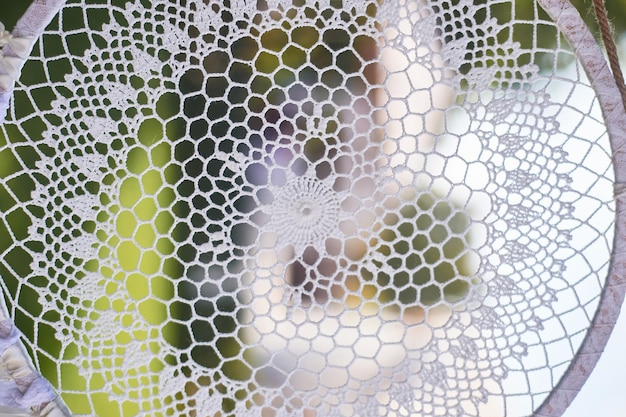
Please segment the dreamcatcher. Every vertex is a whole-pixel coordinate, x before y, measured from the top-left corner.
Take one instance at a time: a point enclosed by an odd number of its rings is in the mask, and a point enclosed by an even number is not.
[[[9,110],[0,135],[0,265],[4,303],[0,325],[0,410],[16,415],[185,416],[548,416],[561,415],[598,359],[622,303],[622,226],[614,220],[622,196],[621,147],[625,117],[615,83],[593,38],[569,2],[371,1],[332,0],[252,1],[127,0],[48,2],[36,1],[11,33],[0,34],[0,105]]]

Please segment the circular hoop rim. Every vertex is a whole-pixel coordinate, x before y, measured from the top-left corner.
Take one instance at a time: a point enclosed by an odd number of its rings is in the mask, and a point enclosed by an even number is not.
[[[561,416],[572,402],[593,370],[603,352],[617,320],[623,303],[626,290],[626,193],[624,187],[626,180],[626,113],[621,96],[607,62],[596,40],[582,19],[577,9],[567,0],[537,0],[540,6],[550,15],[569,43],[587,75],[597,95],[604,118],[612,151],[615,180],[616,218],[613,247],[608,274],[596,312],[584,340],[565,373],[539,408],[534,413],[534,417],[554,417]]]
[[[615,177],[615,187],[616,213],[615,234],[608,275],[601,296],[598,307],[584,340],[565,373],[544,401],[534,413],[533,417],[557,417],[562,415],[570,405],[588,378],[601,356],[620,313],[626,292],[626,111],[616,84],[607,62],[596,40],[582,19],[577,9],[567,0],[537,0],[538,4],[548,13],[569,43],[587,75],[598,98],[609,136],[613,157],[613,165]],[[31,39],[29,54],[46,27],[66,3],[66,0],[35,0],[17,23],[12,34],[15,37]],[[3,119],[4,109],[2,105],[3,100],[8,101],[13,92],[13,83],[7,88],[0,85],[0,123]],[[7,57],[19,57],[9,44],[1,50]],[[7,310],[0,296],[0,315],[6,314]],[[17,79],[20,71],[11,78]]]

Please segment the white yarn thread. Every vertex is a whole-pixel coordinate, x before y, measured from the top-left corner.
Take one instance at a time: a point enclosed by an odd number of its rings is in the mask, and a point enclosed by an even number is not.
[[[282,372],[298,360],[288,356],[300,351],[307,342],[316,346],[308,352],[314,356],[333,344],[331,366],[341,363],[343,345],[349,340],[355,362],[376,358],[376,366],[353,367],[348,378],[351,394],[360,399],[356,402],[346,395],[344,404],[334,396],[341,396],[341,389],[335,389],[313,401],[326,401],[328,415],[349,415],[344,406],[349,406],[366,415],[374,415],[384,409],[386,413],[404,414],[410,405],[445,403],[445,415],[465,415],[464,407],[477,408],[490,394],[486,386],[495,391],[509,370],[528,384],[531,379],[517,369],[509,369],[511,363],[523,362],[526,355],[526,343],[519,334],[540,338],[541,322],[553,320],[551,307],[555,301],[556,287],[563,284],[559,279],[563,269],[562,260],[551,256],[560,249],[567,250],[567,235],[555,227],[559,219],[571,219],[571,208],[560,202],[561,190],[566,189],[567,175],[561,172],[568,161],[558,146],[547,142],[561,134],[552,117],[543,115],[541,110],[553,105],[548,95],[530,93],[512,97],[489,96],[491,85],[507,79],[497,77],[501,68],[488,60],[489,53],[480,54],[497,31],[496,21],[485,22],[487,37],[484,44],[476,43],[473,47],[475,69],[466,74],[458,69],[463,66],[470,36],[444,41],[431,39],[438,24],[434,11],[417,2],[388,7],[384,14],[403,23],[385,33],[390,59],[385,60],[385,70],[390,81],[376,92],[387,104],[374,116],[372,108],[377,103],[365,105],[355,103],[352,109],[357,120],[345,121],[354,115],[330,118],[333,123],[310,123],[311,118],[325,118],[319,107],[300,109],[301,117],[314,116],[299,125],[285,116],[277,116],[295,131],[319,129],[315,134],[323,136],[334,122],[344,129],[342,138],[336,131],[324,140],[335,140],[337,156],[322,156],[332,168],[319,168],[334,175],[333,169],[340,170],[350,166],[344,185],[322,182],[299,183],[289,174],[283,186],[273,179],[261,186],[253,181],[261,182],[248,167],[255,160],[267,169],[267,175],[278,171],[277,162],[286,161],[294,176],[302,181],[318,173],[289,164],[299,158],[306,160],[307,152],[292,141],[284,148],[294,152],[282,161],[273,150],[279,145],[269,143],[269,135],[261,138],[261,145],[255,149],[216,149],[226,141],[218,141],[212,155],[201,155],[201,146],[185,136],[183,140],[168,138],[180,145],[187,141],[195,147],[193,156],[187,156],[179,149],[170,154],[173,163],[188,170],[182,176],[193,184],[191,197],[184,195],[179,206],[165,207],[175,213],[185,204],[192,207],[187,226],[193,229],[172,257],[187,256],[182,248],[198,249],[192,260],[185,260],[185,272],[177,278],[187,287],[177,289],[176,302],[192,306],[197,300],[190,295],[194,291],[200,294],[196,303],[206,301],[228,303],[229,296],[248,315],[257,318],[250,323],[243,321],[237,325],[244,335],[239,342],[254,344],[255,332],[263,334],[257,359],[264,357],[269,349],[274,362],[256,370],[259,374],[257,393],[268,398],[275,396],[277,405],[287,391],[270,386],[282,377],[274,372]],[[191,48],[189,62],[167,60],[176,76],[161,73],[164,67],[161,58],[150,49],[140,50],[132,42],[120,52],[131,54],[133,69],[119,70],[132,72],[143,83],[153,83],[148,87],[116,79],[100,82],[89,81],[81,70],[74,69],[67,82],[87,88],[92,87],[100,92],[96,95],[71,87],[71,99],[61,96],[56,103],[62,120],[60,125],[48,125],[43,144],[60,153],[53,156],[43,155],[37,165],[38,176],[50,179],[52,184],[35,184],[33,203],[46,209],[45,219],[34,217],[30,235],[42,234],[57,247],[53,251],[75,259],[100,259],[104,267],[95,271],[80,271],[84,276],[61,290],[54,288],[41,288],[41,305],[52,308],[76,298],[88,297],[79,308],[86,307],[92,314],[50,324],[61,330],[59,338],[62,343],[74,343],[75,326],[86,320],[96,328],[84,329],[89,335],[79,340],[90,353],[99,353],[88,360],[99,361],[104,355],[99,355],[107,340],[115,339],[122,330],[128,328],[131,333],[146,334],[156,329],[160,339],[166,332],[136,311],[119,311],[119,305],[133,306],[171,301],[150,293],[140,296],[134,285],[147,275],[151,282],[149,289],[157,291],[159,286],[151,283],[159,278],[144,272],[142,264],[126,268],[121,259],[101,254],[116,247],[115,238],[125,242],[130,251],[140,244],[138,236],[145,238],[150,233],[125,235],[125,226],[105,226],[108,220],[124,224],[121,211],[130,212],[139,229],[154,225],[148,215],[152,205],[162,204],[164,194],[151,189],[151,175],[157,173],[162,185],[169,180],[162,165],[158,165],[160,138],[174,133],[163,125],[174,120],[159,100],[165,94],[176,93],[181,101],[191,100],[194,94],[212,103],[217,102],[215,90],[205,89],[203,82],[228,72],[211,72],[202,66],[220,65],[219,58],[198,64],[192,62],[214,50],[200,42],[192,40],[193,31],[179,33],[177,27],[165,23],[167,36],[155,38],[156,49],[167,52],[181,48],[176,38],[184,39],[184,48]],[[159,376],[158,384],[152,381],[157,373],[143,364],[155,345],[143,339],[123,343],[126,352],[114,358],[132,369],[123,374],[131,380],[138,371],[138,379],[149,378],[149,398],[157,389],[175,398],[182,392],[185,401],[177,404],[187,411],[214,413],[236,392],[251,388],[242,381],[218,375],[220,387],[189,388],[190,393],[167,382],[175,381],[182,386],[213,378],[212,372],[225,372],[221,368],[195,363],[198,359],[189,357],[196,346],[176,347],[173,342],[158,340],[158,355],[170,355],[181,360],[185,354],[190,365],[170,364]],[[420,311],[409,311],[402,299],[418,300],[422,291],[437,293],[440,300],[445,294],[444,283],[436,282],[434,273],[427,275],[426,283],[404,282],[401,272],[417,273],[417,265],[426,266],[432,271],[436,265],[447,275],[449,269],[470,281],[469,289],[460,300],[444,301],[442,309],[425,307]],[[61,203],[54,194],[76,178],[87,178],[98,183],[104,175],[107,179],[102,196],[64,196]],[[193,326],[209,323],[214,319],[201,318],[199,309],[192,318],[169,317],[167,324],[175,323],[186,328],[193,343],[217,349],[216,342],[200,339],[216,329],[192,330]],[[58,222],[70,225],[76,215],[82,220],[94,222],[104,212],[109,218],[97,221],[103,228],[91,234],[88,230],[71,229],[77,235],[54,235],[49,224]],[[296,250],[284,259],[271,254],[272,244],[263,254],[260,249],[268,240],[257,236],[269,231],[281,236],[275,239],[285,245],[295,242]],[[362,141],[358,136],[346,139],[345,132],[350,130],[362,133],[376,125],[370,119],[382,120],[386,130],[382,145],[375,135]],[[104,201],[124,199],[123,184],[131,184],[131,180],[137,180],[140,199],[126,207],[123,202],[115,208]],[[115,109],[122,112],[123,125],[113,117],[104,117],[98,111],[74,112],[80,99],[88,99],[97,110]],[[401,361],[386,367],[381,355],[373,352],[382,339],[386,347],[399,348]],[[488,229],[489,246],[484,238],[465,251],[454,248],[454,238],[462,237],[460,246],[470,245],[463,240],[481,234],[470,231],[474,226]],[[46,256],[33,252],[33,266],[43,274],[56,269],[54,252]],[[135,117],[138,107],[148,118],[156,110],[160,125],[152,128],[150,140],[146,140],[145,133],[139,134],[143,119]],[[229,19],[226,8],[214,8],[207,14],[217,26],[200,31],[218,36],[215,27],[226,28],[221,19]],[[368,321],[369,314],[379,314],[386,319],[408,325],[404,330],[380,331],[384,326]],[[120,391],[121,383],[108,375],[103,389],[116,394],[120,402],[130,400],[131,395]],[[451,85],[469,83],[470,94],[455,96],[460,101],[467,100],[468,110],[452,104],[453,94]],[[463,255],[473,259],[469,264],[485,267],[484,274],[463,273],[456,264]],[[518,50],[515,42],[504,42],[502,54],[507,59],[523,61],[524,53]],[[242,401],[234,407],[238,416],[256,412],[263,406],[274,406],[270,400],[263,404],[246,404]],[[149,162],[143,170],[132,164],[126,150],[145,152]],[[446,113],[450,106],[458,113],[454,117],[470,119],[465,132],[453,124]],[[364,369],[381,371],[380,387],[373,382],[359,382]],[[522,83],[540,75],[532,64],[519,67]],[[97,62],[120,64],[120,59],[103,58],[100,50],[94,47],[86,53]],[[149,27],[149,19],[142,20],[151,11],[130,15],[130,9],[116,12],[133,22],[138,18]],[[238,2],[232,14],[243,17],[255,8],[250,3]],[[439,214],[447,210],[454,213],[473,212],[459,221],[465,226],[452,226],[451,215]],[[284,125],[271,127],[273,115],[259,111],[262,127],[290,129]],[[442,258],[435,261],[416,260],[409,255],[421,255],[428,250]],[[293,385],[307,391],[312,376],[303,377],[299,374]],[[238,28],[233,36],[220,34],[222,43],[232,46],[243,29]],[[186,81],[192,84],[199,80],[200,90],[184,92],[176,90]],[[113,23],[103,29],[115,34],[114,39],[125,36],[113,18]],[[216,178],[230,185],[231,189],[224,185],[201,189],[206,179],[212,180]],[[297,197],[281,198],[281,189],[295,184]],[[107,299],[116,307],[98,311],[94,306],[99,299]],[[290,415],[290,404],[282,403],[272,410],[278,415]],[[316,337],[298,333],[298,337],[290,337],[301,328],[317,327]],[[450,386],[463,387],[467,385],[483,387],[452,395]],[[342,29],[345,25],[338,14],[325,28]],[[327,243],[336,233],[344,233],[338,249]],[[377,291],[390,290],[397,292],[385,297],[368,295],[373,286]],[[193,67],[201,73],[184,79],[184,64]],[[330,386],[338,380],[329,373],[317,380]],[[260,13],[260,19],[267,18],[263,30],[270,29],[274,15]],[[340,334],[335,329],[344,325],[360,334],[356,337],[348,332]],[[320,366],[322,359],[318,357],[310,360],[297,366]],[[221,208],[226,220],[212,220],[215,208]],[[421,249],[419,239],[423,234],[434,240]],[[204,171],[218,166],[218,162],[223,162],[217,173],[202,177]],[[446,208],[449,199],[459,199],[461,208]],[[457,24],[464,24],[454,16],[441,12],[439,19],[451,19]],[[389,394],[390,398],[366,396],[372,390]],[[381,28],[367,27],[363,31],[380,37]],[[237,208],[241,194],[248,198],[245,210]],[[342,100],[340,93],[337,98],[329,99],[326,111]],[[300,393],[287,399],[295,403],[309,397]],[[191,123],[196,117],[181,110],[180,116]],[[146,253],[155,247],[143,241],[140,253]],[[334,58],[346,53],[350,48],[328,52]],[[467,142],[480,151],[476,155],[463,148]],[[305,195],[307,207],[296,207],[300,195]],[[158,237],[168,241],[171,228],[166,232],[158,230]],[[93,368],[82,368],[84,378],[93,377]],[[279,111],[283,101],[270,102],[269,108]],[[106,173],[115,167],[118,176],[111,181]],[[364,179],[362,188],[349,186],[358,178]],[[291,7],[283,2],[271,2],[269,7]],[[405,208],[412,205],[419,208],[419,213],[409,213]],[[312,88],[303,88],[304,93],[294,90],[293,94],[313,94]],[[285,132],[280,139],[285,146],[291,136]],[[78,150],[88,152],[98,151],[85,157],[76,155]],[[311,302],[311,312],[301,308],[307,304],[297,298]],[[110,277],[124,275],[121,279],[127,288]],[[222,59],[228,60],[236,53],[229,50]],[[372,65],[373,58],[354,57]],[[371,155],[382,150],[381,162]],[[367,13],[362,4],[353,13]],[[298,270],[300,281],[288,276]],[[491,335],[483,343],[478,333]],[[474,8],[468,1],[463,15]],[[218,119],[210,121],[212,129],[220,124]],[[484,205],[489,205],[493,212],[484,214]],[[113,145],[122,138],[129,145]],[[206,130],[204,137],[220,136]],[[176,192],[189,193],[182,184]],[[501,350],[502,358],[494,353],[494,346]],[[98,364],[103,373],[108,373],[106,365]],[[246,226],[240,234],[233,232],[242,225]],[[234,259],[229,263],[223,260],[228,254]],[[337,162],[343,151],[348,158]],[[418,224],[416,219],[426,212],[422,222]],[[198,26],[207,23],[201,18],[197,19]],[[262,95],[254,92],[249,101]],[[226,311],[220,320],[233,315]],[[493,368],[483,369],[486,360]],[[395,257],[392,247],[403,255]],[[285,70],[291,65],[287,62],[280,67]],[[59,204],[66,208],[54,213]],[[472,33],[475,26],[471,25],[465,28]],[[210,224],[205,232],[200,224]],[[407,309],[402,316],[395,310]],[[415,325],[421,316],[425,323]],[[344,223],[337,227],[337,216]],[[425,188],[434,192],[420,194]],[[214,201],[227,200],[222,206]],[[428,341],[425,346],[420,346],[420,340]],[[290,40],[290,46],[297,46],[295,40]],[[338,306],[336,301],[346,302],[344,306]],[[472,91],[472,87],[481,90],[479,94]],[[446,149],[446,139],[453,145]],[[340,319],[325,316],[333,313]],[[284,349],[290,339],[295,342]],[[480,377],[473,374],[479,367]],[[176,310],[172,301],[170,313]],[[535,207],[524,203],[540,203]],[[268,220],[265,216],[264,208],[270,215]],[[553,282],[544,277],[555,276]],[[397,336],[404,331],[408,337]],[[429,403],[428,396],[437,398]],[[107,275],[110,269],[118,273]],[[467,401],[462,406],[459,397]],[[511,111],[512,104],[520,107]],[[239,284],[241,291],[234,296]],[[82,139],[95,146],[85,145]],[[389,389],[380,389],[385,383]],[[284,60],[292,58],[286,53]],[[489,270],[489,265],[499,265]],[[283,93],[290,89],[283,86]],[[135,318],[128,323],[128,316]],[[412,228],[413,234],[405,231]]]
[[[27,357],[19,346],[19,341],[21,334],[11,321],[7,319],[0,321],[0,410],[13,415],[26,415],[31,416],[33,411],[37,413],[50,405],[55,403],[57,396],[48,382],[41,376],[33,371]],[[54,407],[61,411],[60,407]]]
[[[12,34],[5,30],[4,24],[0,21],[0,124],[5,120],[14,86],[20,75],[21,71],[35,44],[38,37],[64,4],[66,0],[34,0],[29,7],[24,15],[18,22]]]

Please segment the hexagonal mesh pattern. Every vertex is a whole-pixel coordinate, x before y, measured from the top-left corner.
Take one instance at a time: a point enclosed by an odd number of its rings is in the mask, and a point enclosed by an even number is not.
[[[521,10],[509,2],[423,1],[141,1],[70,1],[44,36],[18,87],[9,120],[0,131],[0,269],[10,314],[25,335],[36,366],[50,380],[74,414],[116,416],[519,416],[532,414],[557,383],[580,344],[595,311],[607,270],[613,221],[609,145],[595,95],[554,25],[535,4]]]

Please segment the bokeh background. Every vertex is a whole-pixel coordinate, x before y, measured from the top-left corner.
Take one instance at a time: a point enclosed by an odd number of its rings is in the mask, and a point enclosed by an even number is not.
[[[624,355],[624,346],[626,342],[626,317],[622,314],[603,356],[583,389],[565,415],[565,417],[587,417],[591,415],[596,415],[606,417],[614,417],[623,416],[626,409],[626,397],[622,388],[626,385],[626,355]],[[608,14],[615,28],[615,37],[618,43],[622,61],[626,67],[626,0],[608,0],[607,5]],[[9,31],[14,26],[19,17],[27,8],[31,2],[27,0],[0,0],[0,20]],[[573,2],[592,31],[599,37],[599,33],[593,10],[593,6],[590,0],[574,0]],[[515,3],[521,14],[526,9],[531,9],[530,2],[526,0],[520,0]],[[518,40],[523,43],[523,37]]]

